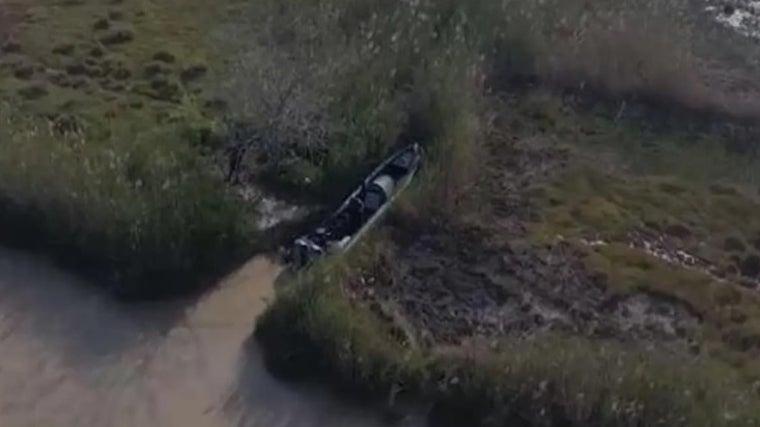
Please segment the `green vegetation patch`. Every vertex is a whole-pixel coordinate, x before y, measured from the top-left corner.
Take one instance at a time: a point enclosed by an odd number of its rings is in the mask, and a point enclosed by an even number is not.
[[[474,418],[473,423],[492,425],[521,421],[530,425],[754,426],[760,419],[748,389],[732,370],[720,364],[679,360],[642,353],[611,344],[546,335],[527,342],[472,343],[466,348],[421,350],[402,339],[366,308],[351,301],[342,288],[352,273],[372,263],[374,248],[365,247],[347,263],[333,261],[319,266],[295,278],[280,295],[277,302],[257,323],[257,337],[265,343],[269,365],[287,373],[302,375],[327,375],[342,386],[376,395],[400,389],[444,403],[441,407],[456,408]]]
[[[208,165],[182,136],[182,125],[168,126],[151,129],[112,128],[103,135],[82,132],[63,136],[54,132],[55,128],[28,121],[20,122],[5,114],[0,147],[0,224],[3,240],[51,251],[71,261],[107,270],[111,279],[125,293],[155,294],[192,287],[200,279],[196,274],[231,263],[240,249],[250,245],[245,212]]]
[[[757,380],[760,368],[755,361],[758,350],[758,325],[760,297],[757,293],[756,249],[751,245],[760,228],[757,212],[760,208],[755,200],[736,188],[729,186],[687,184],[675,177],[624,177],[582,168],[562,176],[554,183],[535,192],[543,215],[531,228],[535,238],[543,242],[553,242],[558,238],[567,239],[580,245],[584,242],[601,242],[592,247],[586,246],[586,265],[593,270],[604,273],[610,286],[621,293],[651,292],[684,302],[702,319],[700,341],[707,353],[729,362],[742,370],[750,380]],[[694,257],[696,264],[692,266],[684,265],[674,257],[680,252]],[[646,230],[648,250],[643,245],[638,230]],[[656,256],[653,248],[657,245],[663,249],[661,255]]]

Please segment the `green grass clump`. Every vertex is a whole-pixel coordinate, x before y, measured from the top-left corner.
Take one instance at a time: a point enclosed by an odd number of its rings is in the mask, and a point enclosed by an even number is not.
[[[755,397],[730,368],[717,363],[681,360],[625,348],[618,345],[556,336],[537,337],[531,341],[480,345],[449,349],[420,349],[391,334],[390,326],[380,321],[365,307],[352,302],[341,285],[373,258],[365,248],[348,263],[335,261],[318,266],[293,280],[257,325],[257,336],[265,345],[268,362],[283,373],[327,376],[339,385],[374,395],[382,395],[398,388],[444,403],[441,407],[456,408],[474,417],[473,424],[496,425],[520,421],[527,425],[646,426],[750,426],[760,422],[760,415],[753,405]]]
[[[61,136],[38,123],[20,121],[5,113],[0,139],[0,236],[3,241],[53,252],[65,261],[107,272],[109,282],[125,293],[150,295],[191,287],[201,279],[198,275],[231,262],[240,249],[249,245],[244,210],[212,172],[212,168],[181,138],[183,126],[179,124],[145,130],[116,127],[103,131],[103,135],[87,133]]]

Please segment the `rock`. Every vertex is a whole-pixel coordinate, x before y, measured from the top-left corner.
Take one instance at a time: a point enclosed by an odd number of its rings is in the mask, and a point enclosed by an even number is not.
[[[746,246],[744,242],[739,238],[734,236],[731,236],[725,239],[724,246],[724,250],[731,252],[743,252],[746,250]]]
[[[43,97],[48,95],[48,90],[44,85],[40,84],[34,84],[29,86],[19,89],[17,93],[23,98],[27,100],[35,100]]]
[[[176,59],[174,55],[168,52],[164,51],[159,51],[153,55],[153,60],[170,64],[175,62]]]
[[[34,67],[28,64],[19,64],[14,70],[13,75],[18,79],[25,80],[29,80],[34,74]]]
[[[760,256],[753,254],[749,255],[742,260],[739,266],[740,271],[743,276],[751,278],[755,278],[760,277]]]
[[[129,107],[133,108],[134,109],[142,109],[144,105],[142,101],[136,100],[131,102],[130,101]]]
[[[206,74],[207,70],[206,66],[202,64],[198,64],[192,66],[185,69],[180,73],[180,77],[183,83],[186,83],[194,81],[202,77]]]
[[[723,8],[723,11],[724,15],[728,16],[732,16],[735,12],[736,10],[734,5],[730,4],[726,4]]]
[[[760,251],[760,237],[758,237],[754,240],[753,244],[754,248]]]
[[[106,45],[114,45],[123,44],[132,41],[134,38],[134,34],[130,29],[120,29],[112,30],[100,38],[100,42]]]
[[[61,55],[65,55],[67,56],[73,54],[75,49],[74,45],[67,43],[57,44],[52,50],[52,53],[55,54]]]
[[[0,51],[4,53],[17,53],[21,51],[21,45],[18,41],[10,40],[1,45],[0,47]]]
[[[105,18],[99,18],[94,22],[92,26],[93,30],[97,31],[106,30],[111,27],[110,26],[110,22]]]

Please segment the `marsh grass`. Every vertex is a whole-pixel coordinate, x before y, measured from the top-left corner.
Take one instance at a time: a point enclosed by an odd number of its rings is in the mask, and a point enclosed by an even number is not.
[[[423,143],[432,161],[427,163],[433,203],[454,212],[482,177],[482,141],[491,124],[486,105],[493,96],[500,96],[529,81],[556,87],[595,93],[606,99],[630,99],[691,111],[716,111],[729,115],[736,113],[717,90],[710,89],[699,77],[699,60],[691,51],[693,24],[688,17],[690,5],[685,0],[608,2],[502,0],[444,1],[326,1],[287,0],[279,2],[258,2],[215,38],[237,46],[238,53],[220,88],[236,120],[251,124],[251,132],[260,142],[269,164],[260,170],[292,187],[328,198],[349,190],[367,170],[400,144],[415,141]]]
[[[728,366],[704,360],[684,359],[625,347],[619,344],[548,335],[526,341],[474,343],[463,347],[423,349],[411,346],[392,333],[389,326],[378,319],[365,307],[352,302],[341,286],[357,268],[367,267],[377,256],[378,242],[366,244],[350,261],[334,261],[320,265],[296,278],[257,324],[256,336],[265,344],[267,363],[276,370],[301,378],[312,376],[326,378],[351,394],[364,393],[369,397],[383,397],[394,388],[440,402],[442,407],[455,408],[471,415],[473,425],[502,425],[509,422],[540,426],[565,425],[603,426],[752,426],[760,420],[750,389]]]
[[[101,129],[102,135],[83,133],[64,136],[56,134],[43,123],[20,119],[5,108],[0,145],[0,212],[3,241],[52,252],[70,262],[95,267],[107,275],[107,281],[125,293],[150,295],[193,287],[204,273],[232,262],[238,251],[250,245],[244,210],[214,175],[210,166],[182,137],[183,125],[179,124],[143,130],[114,125],[111,129]]]
[[[562,113],[562,102],[521,99],[523,86],[545,85],[552,89],[588,90],[617,101],[631,99],[676,109],[710,111],[732,116],[738,110],[698,78],[698,60],[690,50],[691,28],[684,1],[529,1],[525,0],[417,1],[336,0],[323,2],[290,0],[256,5],[263,19],[248,24],[258,36],[253,62],[242,59],[245,66],[287,70],[284,81],[259,79],[257,85],[269,85],[250,92],[284,100],[286,114],[272,114],[273,108],[236,109],[263,134],[292,135],[281,131],[301,122],[302,138],[271,139],[279,149],[288,148],[313,173],[309,189],[338,194],[396,145],[411,141],[424,143],[427,153],[422,175],[399,202],[400,220],[428,225],[468,215],[480,207],[487,151],[484,144],[499,112],[491,110],[493,98],[518,96],[516,116],[528,130],[578,136],[579,128],[608,129],[590,143],[627,153],[615,143],[638,143],[646,132],[626,132],[617,121]],[[282,371],[301,374],[325,374],[344,387],[382,395],[396,386],[472,411],[483,424],[626,426],[752,426],[760,421],[745,377],[722,362],[685,360],[603,342],[553,336],[528,341],[455,349],[420,350],[409,345],[365,307],[346,296],[343,286],[353,273],[373,264],[378,253],[365,247],[345,261],[330,260],[295,278],[257,325],[257,335],[265,344],[268,363]],[[623,210],[618,202],[609,212],[589,212],[621,226],[635,220],[636,206]],[[717,172],[684,162],[678,176],[713,179]],[[665,146],[670,160],[696,145],[673,139]],[[633,147],[640,169],[665,167],[648,161],[655,155]],[[675,196],[657,206],[677,212]],[[235,106],[235,87],[227,88]],[[365,246],[378,245],[378,239],[368,239]],[[681,292],[692,282],[682,281]],[[705,296],[700,289],[691,296]]]

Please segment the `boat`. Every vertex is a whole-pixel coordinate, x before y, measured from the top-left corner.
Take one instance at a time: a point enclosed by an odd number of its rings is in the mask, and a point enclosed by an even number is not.
[[[379,165],[345,200],[337,210],[312,231],[295,239],[291,247],[286,253],[286,262],[295,268],[301,268],[309,265],[323,257],[349,251],[363,235],[379,221],[394,201],[409,185],[419,169],[422,159],[422,150],[419,144],[412,144],[396,152]]]

